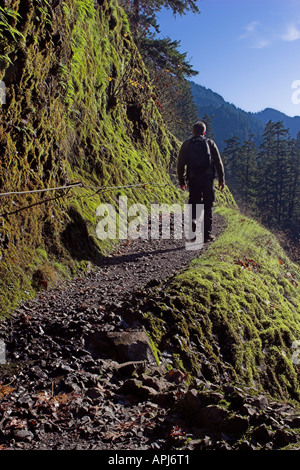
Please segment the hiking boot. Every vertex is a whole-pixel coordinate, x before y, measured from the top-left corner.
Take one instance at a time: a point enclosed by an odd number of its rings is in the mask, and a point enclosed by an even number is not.
[[[211,242],[215,240],[215,236],[211,234],[210,234],[206,236],[205,235],[204,242],[206,243]]]
[[[196,226],[196,221],[194,218],[192,221],[192,225],[190,235],[189,233],[189,238],[187,238],[187,242],[194,242],[196,239],[197,238],[196,234],[196,230],[197,224]]]

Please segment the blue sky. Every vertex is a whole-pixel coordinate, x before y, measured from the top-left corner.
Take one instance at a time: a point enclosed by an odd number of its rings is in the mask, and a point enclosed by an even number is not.
[[[173,15],[169,10],[162,10],[158,16],[158,22],[160,26],[161,36],[168,36],[172,39],[181,41],[180,50],[187,53],[188,60],[199,73],[192,80],[222,95],[224,99],[247,111],[256,112],[270,106],[291,116],[300,115],[300,0],[199,0],[198,4],[201,14],[188,13],[182,17]]]

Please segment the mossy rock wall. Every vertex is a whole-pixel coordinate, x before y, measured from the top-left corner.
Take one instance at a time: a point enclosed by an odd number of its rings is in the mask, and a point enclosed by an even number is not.
[[[0,192],[21,191],[56,187],[79,181],[91,187],[124,185],[149,182],[170,183],[169,171],[178,149],[178,142],[166,129],[151,96],[151,85],[142,61],[132,40],[126,15],[115,0],[68,0],[62,1],[0,0],[2,15],[6,12],[7,26],[2,26],[0,40],[2,51],[0,59],[0,78],[6,84],[6,104],[0,107]],[[137,188],[105,191],[95,195],[93,190],[80,188],[50,193],[8,196],[0,198],[0,315],[6,312],[22,298],[33,295],[37,269],[41,271],[50,283],[63,273],[70,273],[90,262],[95,263],[111,244],[99,241],[95,235],[97,221],[96,209],[101,202],[117,204],[119,195],[127,195],[131,203],[171,202],[178,199],[178,191],[170,185],[150,188]]]
[[[229,204],[217,207],[217,211],[225,220],[225,230],[206,252],[192,262],[188,268],[160,285],[145,292],[143,297],[135,299],[129,309],[131,315],[137,314],[152,337],[162,364],[172,358],[172,366],[221,386],[228,383],[252,388],[256,391],[266,392],[275,398],[300,400],[299,362],[300,341],[300,267],[291,261],[279,244],[275,236],[251,218],[244,217],[228,198]]]

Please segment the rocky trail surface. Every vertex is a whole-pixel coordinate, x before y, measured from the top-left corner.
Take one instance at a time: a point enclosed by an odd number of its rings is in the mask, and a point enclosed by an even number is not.
[[[176,449],[196,450],[213,449],[277,449],[290,445],[298,449],[296,429],[300,427],[300,419],[293,406],[270,401],[263,395],[256,396],[252,393],[227,384],[223,388],[199,379],[188,380],[183,372],[167,367],[167,363],[157,364],[144,329],[135,318],[122,315],[122,305],[136,295],[142,295],[143,289],[168,278],[184,268],[200,252],[186,250],[182,240],[140,240],[122,246],[112,255],[104,259],[100,267],[83,278],[76,278],[62,287],[41,292],[36,299],[23,303],[1,327],[1,338],[6,344],[6,364],[0,365],[0,449],[9,450],[140,450],[166,451]],[[215,216],[214,230],[217,234],[222,228],[222,221]]]

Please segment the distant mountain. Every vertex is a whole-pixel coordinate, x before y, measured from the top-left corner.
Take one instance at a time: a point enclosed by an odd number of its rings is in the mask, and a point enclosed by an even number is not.
[[[211,117],[214,134],[214,138],[221,151],[225,145],[224,141],[234,136],[238,137],[243,142],[252,135],[256,144],[261,145],[265,124],[270,120],[275,122],[279,121],[283,121],[284,126],[290,129],[290,133],[291,137],[295,137],[300,130],[300,117],[291,118],[280,112],[274,109],[268,108],[260,112],[256,113],[247,112],[230,103],[226,102],[223,97],[213,91],[193,82],[190,82],[192,94],[199,118],[203,118],[206,114]]]
[[[263,123],[265,124],[271,120],[271,121],[275,122],[282,121],[285,127],[289,129],[291,137],[295,137],[300,130],[300,116],[290,117],[281,112],[271,108],[266,108],[266,109],[257,113],[252,114]]]

